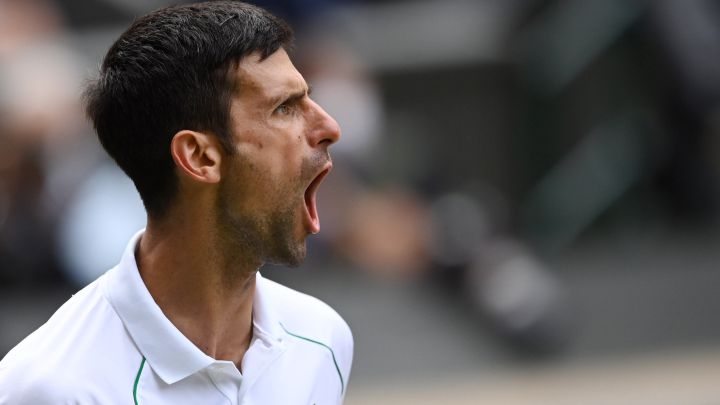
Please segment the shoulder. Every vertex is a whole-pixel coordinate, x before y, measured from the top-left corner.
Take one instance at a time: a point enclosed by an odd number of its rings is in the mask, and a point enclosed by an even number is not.
[[[19,371],[0,365],[0,405],[32,404],[41,405],[78,403],[78,393],[82,391],[83,385],[68,378],[68,374],[51,372],[46,369],[29,368]]]
[[[103,386],[97,382],[107,375],[108,369],[120,369],[129,350],[135,351],[125,332],[122,324],[109,303],[105,300],[97,280],[74,295],[56,311],[48,321],[13,348],[0,362],[0,405],[13,404],[46,404],[87,403],[82,401],[78,402],[78,398],[96,398],[90,394]]]
[[[343,318],[329,305],[317,298],[290,288],[265,278],[261,278],[263,291],[273,303],[273,309],[284,327],[301,333],[338,339],[352,339],[352,334],[349,327]]]
[[[330,306],[319,299],[297,291],[265,278],[260,278],[262,285],[263,291],[273,303],[273,308],[283,329],[290,335],[316,341],[331,348],[335,355],[340,358],[349,370],[354,345],[352,332],[345,320]]]
[[[37,364],[33,367],[28,367],[22,370],[4,369],[0,364],[0,405],[19,405],[30,404],[34,405],[93,404],[110,404],[117,403],[116,399],[122,397],[122,392],[111,387],[105,387],[92,380],[91,376],[75,373],[70,370],[63,371]]]
[[[118,320],[112,308],[101,293],[99,280],[90,284],[69,298],[46,322],[15,346],[0,363],[0,367],[6,368],[11,364],[23,365],[37,362],[46,366],[69,359],[64,358],[71,353],[87,350],[90,336],[95,337],[99,333],[105,331],[109,324]],[[103,341],[98,339],[98,344]]]
[[[48,365],[48,357],[57,356],[61,348],[72,348],[75,335],[82,334],[83,325],[89,321],[88,317],[98,309],[103,307],[103,300],[96,281],[73,295],[64,303],[57,310],[46,322],[16,345],[0,362],[0,370],[6,370],[12,365],[16,367],[26,366],[35,363]]]

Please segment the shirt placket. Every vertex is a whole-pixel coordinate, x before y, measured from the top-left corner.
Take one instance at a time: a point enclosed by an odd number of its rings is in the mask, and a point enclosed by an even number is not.
[[[216,387],[228,400],[231,405],[238,405],[238,394],[242,388],[244,379],[241,373],[232,362],[226,361],[217,361],[207,367],[206,372]]]
[[[254,404],[251,392],[252,385],[267,371],[273,361],[280,357],[286,349],[286,344],[282,338],[272,338],[264,335],[262,339],[256,339],[246,353],[242,365],[244,373],[244,382],[237,395],[237,403],[241,405],[252,405]]]

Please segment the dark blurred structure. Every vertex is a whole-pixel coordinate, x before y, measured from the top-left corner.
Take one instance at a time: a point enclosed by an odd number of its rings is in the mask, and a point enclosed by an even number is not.
[[[718,205],[717,151],[713,123],[717,109],[719,60],[717,53],[711,51],[719,42],[717,2],[701,1],[664,1],[550,2],[537,9],[515,38],[515,52],[524,91],[519,142],[526,147],[518,160],[524,165],[521,188],[527,190],[523,199],[523,227],[536,243],[550,249],[562,249],[590,228],[609,223],[635,222],[670,226],[701,225],[716,221]]]

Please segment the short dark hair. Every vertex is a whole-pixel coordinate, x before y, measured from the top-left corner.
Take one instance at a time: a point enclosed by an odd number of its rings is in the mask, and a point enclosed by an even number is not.
[[[211,132],[218,137],[226,152],[230,152],[233,144],[229,132],[229,102],[238,85],[229,72],[249,53],[259,52],[263,59],[292,42],[292,30],[283,20],[258,7],[241,2],[217,1],[164,8],[137,19],[110,48],[101,66],[98,78],[89,84],[84,94],[87,114],[92,121],[101,143],[107,152],[133,181],[150,217],[160,217],[171,204],[177,192],[178,182],[170,152],[172,136],[182,129]]]

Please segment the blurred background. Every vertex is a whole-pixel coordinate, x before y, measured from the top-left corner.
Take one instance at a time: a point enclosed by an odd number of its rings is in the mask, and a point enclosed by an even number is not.
[[[352,327],[357,345],[347,404],[720,404],[717,382],[720,372],[720,231],[720,2],[707,0],[365,0],[268,0],[255,2],[290,20],[298,33],[293,59],[314,89],[313,97],[341,123],[344,139],[333,148],[335,169],[321,189],[320,204],[323,232],[309,241],[309,257],[302,269],[265,268],[264,275],[325,300],[340,312]],[[133,186],[103,153],[82,112],[78,97],[85,80],[94,75],[108,47],[135,17],[169,3],[158,0],[0,0],[0,357],[43,322],[64,300],[117,262],[129,237],[144,225],[144,211]]]

